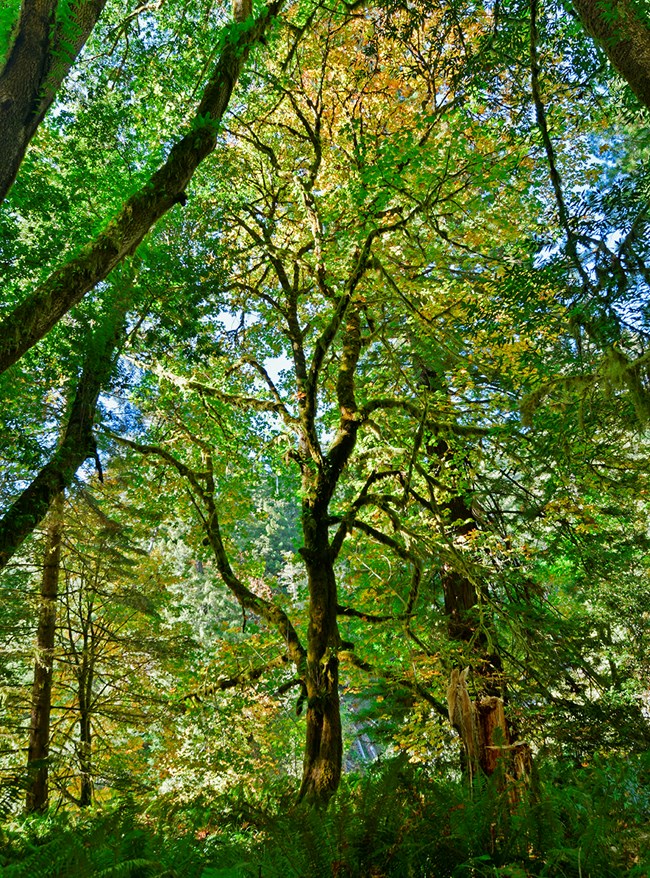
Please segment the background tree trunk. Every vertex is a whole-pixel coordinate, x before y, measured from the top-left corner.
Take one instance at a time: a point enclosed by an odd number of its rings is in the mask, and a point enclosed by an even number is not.
[[[30,731],[28,750],[28,785],[26,799],[27,812],[44,811],[48,805],[48,766],[47,762],[49,750],[51,699],[54,646],[63,522],[64,492],[59,492],[54,499],[47,531],[41,586],[39,615],[32,696]]]
[[[92,756],[92,728],[90,698],[90,693],[82,692],[85,687],[84,681],[80,681],[80,700],[79,739],[78,754],[81,780],[79,804],[81,808],[91,806],[93,795]]]

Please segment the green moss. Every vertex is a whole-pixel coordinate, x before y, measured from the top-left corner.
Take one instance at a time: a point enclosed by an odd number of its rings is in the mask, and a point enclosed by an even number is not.
[[[0,5],[0,69],[4,66],[15,37],[16,32],[19,19],[20,7],[20,0],[4,0]]]

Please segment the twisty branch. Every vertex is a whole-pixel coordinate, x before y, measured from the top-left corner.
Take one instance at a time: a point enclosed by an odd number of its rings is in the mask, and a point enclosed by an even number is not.
[[[293,428],[297,423],[297,419],[290,414],[266,370],[256,360],[247,360],[264,378],[274,396],[274,400],[265,400],[251,396],[227,393],[213,386],[205,384],[199,381],[174,374],[160,367],[154,366],[152,370],[155,374],[180,388],[185,388],[195,391],[203,397],[215,399],[240,409],[245,409],[263,412],[274,412],[280,415],[287,425]]]
[[[202,454],[207,467],[205,473],[193,470],[168,451],[158,446],[143,444],[124,439],[117,439],[122,443],[145,455],[154,455],[173,467],[194,488],[196,504],[201,504],[202,510],[201,515],[208,543],[212,549],[221,578],[243,609],[249,610],[262,618],[281,635],[289,656],[299,673],[303,673],[306,653],[298,635],[288,616],[279,606],[257,595],[246,586],[233,570],[223,541],[215,498],[215,487],[212,475],[212,463],[210,455],[202,448]]]
[[[270,671],[283,666],[287,663],[288,659],[287,655],[281,655],[263,665],[247,669],[230,677],[224,677],[212,682],[206,683],[182,697],[182,701],[192,701],[200,703],[203,699],[219,692],[234,688],[247,686],[257,681]]]

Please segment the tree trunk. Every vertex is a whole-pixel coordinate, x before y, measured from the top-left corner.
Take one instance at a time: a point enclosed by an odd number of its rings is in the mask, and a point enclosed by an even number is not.
[[[80,711],[79,730],[80,734],[78,750],[78,755],[80,770],[81,783],[79,804],[81,808],[91,806],[93,795],[92,756],[92,728],[90,704],[87,700],[80,697]]]
[[[301,787],[299,793],[299,799],[305,799],[316,804],[325,804],[337,790],[341,778],[342,762],[342,730],[338,686],[339,657],[333,652],[320,662],[308,664],[308,674],[306,683],[308,702],[306,722],[306,738]]]
[[[450,722],[460,735],[464,753],[464,766],[471,780],[479,773],[490,776],[503,767],[505,777],[519,780],[528,777],[530,772],[530,749],[527,744],[515,742],[513,731],[506,719],[504,708],[506,697],[501,657],[490,645],[490,640],[481,619],[477,617],[481,595],[468,573],[446,564],[441,573],[448,633],[451,640],[466,644],[471,652],[472,666],[478,683],[479,695],[473,702],[467,689],[468,666],[462,672],[457,668],[452,670],[447,696]],[[451,523],[450,532],[454,541],[468,537],[478,529],[478,522],[469,502],[460,494],[451,498],[447,505]],[[434,451],[442,469],[450,448],[444,440],[439,440],[429,451]]]
[[[614,68],[626,81],[641,103],[650,109],[650,17],[648,11],[643,9],[644,4],[642,0],[574,0],[574,5],[586,30],[603,49]]]
[[[93,29],[107,0],[77,0],[65,8],[55,0],[23,0],[15,38],[0,74],[0,181],[0,204],[4,199],[15,179],[28,146],[52,102],[61,84]]]
[[[41,587],[33,686],[30,730],[28,750],[28,785],[26,799],[26,808],[29,813],[44,811],[48,805],[48,763],[53,662],[61,546],[62,541],[64,494],[61,490],[54,498],[47,533]]]
[[[475,672],[480,676],[483,693],[503,697],[502,663],[499,654],[489,648],[489,640],[477,617],[480,596],[474,583],[468,575],[447,564],[441,573],[448,632],[450,639],[470,645],[474,657],[473,662]],[[466,536],[477,530],[478,526],[474,514],[466,500],[459,495],[449,501],[448,506],[453,524],[451,529],[454,539]]]
[[[109,379],[113,368],[116,352],[124,336],[124,322],[128,304],[124,303],[121,307],[117,307],[105,325],[99,327],[94,337],[90,340],[81,377],[77,386],[62,440],[50,460],[40,471],[7,511],[0,522],[0,571],[4,568],[11,558],[44,517],[54,498],[68,487],[76,472],[85,460],[96,455],[96,445],[92,431],[99,394]]]
[[[303,551],[307,567],[310,597],[307,654],[307,672],[305,682],[307,693],[306,742],[299,799],[305,799],[315,804],[325,804],[336,791],[340,782],[342,765],[342,732],[338,686],[338,672],[339,664],[337,650],[340,643],[337,621],[337,592],[335,575],[330,551],[326,516],[315,514],[308,508],[303,511],[303,530],[305,537],[305,547]]]
[[[530,748],[526,743],[515,740],[505,715],[503,698],[495,696],[487,696],[471,701],[467,686],[468,667],[462,671],[452,670],[447,696],[450,721],[461,737],[465,756],[465,765],[471,781],[479,772],[489,777],[502,770],[504,782],[526,780],[531,776],[531,757]]]
[[[80,795],[79,804],[81,808],[91,806],[93,795],[92,759],[92,718],[95,638],[93,623],[94,597],[92,593],[86,607],[86,612],[82,624],[83,641],[78,672],[79,736],[79,740],[77,749],[80,772]]]

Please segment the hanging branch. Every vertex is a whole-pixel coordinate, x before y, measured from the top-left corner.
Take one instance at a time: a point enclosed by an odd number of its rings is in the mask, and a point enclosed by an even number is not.
[[[373,665],[359,657],[352,651],[339,652],[340,661],[346,661],[355,667],[377,678],[388,680],[411,691],[431,705],[439,715],[448,721],[448,707],[432,696],[424,686],[416,681],[399,675],[392,671]]]
[[[200,704],[204,699],[221,691],[250,685],[258,680],[270,671],[285,666],[289,659],[287,655],[283,654],[263,665],[248,669],[232,676],[221,678],[213,682],[204,684],[181,698],[183,702],[192,701]],[[295,681],[291,681],[292,686]]]

